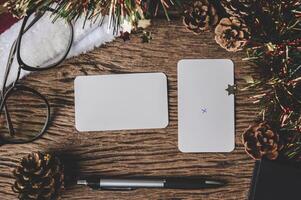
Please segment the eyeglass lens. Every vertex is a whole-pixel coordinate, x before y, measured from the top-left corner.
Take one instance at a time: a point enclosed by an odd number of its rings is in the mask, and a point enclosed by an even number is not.
[[[6,141],[13,142],[25,142],[31,140],[37,136],[41,131],[45,125],[45,123],[47,120],[47,105],[43,99],[37,95],[30,91],[21,90],[17,90],[10,93],[10,94],[6,99],[5,104],[7,109],[2,109],[0,117],[0,137]],[[10,128],[7,117],[4,112],[8,112],[8,116],[11,121],[11,126]]]
[[[32,14],[28,19],[24,28],[25,31],[29,26],[29,29],[25,32],[22,35],[19,48],[20,58],[27,66],[41,68],[47,68],[55,65],[63,59],[68,51],[71,43],[73,33],[69,23],[64,19],[59,18],[53,21],[52,12],[46,11],[43,15],[38,21],[31,26],[32,22],[37,18],[37,14]]]

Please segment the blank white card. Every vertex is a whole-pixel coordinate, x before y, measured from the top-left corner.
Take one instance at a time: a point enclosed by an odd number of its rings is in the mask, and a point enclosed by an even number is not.
[[[227,59],[186,59],[178,62],[178,144],[180,151],[188,153],[205,152],[231,152],[235,146],[235,123],[234,94],[232,94],[234,86],[234,65],[232,61]]]
[[[168,124],[168,109],[167,78],[164,73],[137,73],[135,74],[103,75],[91,76],[82,76],[76,77],[74,84],[75,90],[75,126],[78,131],[96,131],[117,130],[140,129],[165,128]]]

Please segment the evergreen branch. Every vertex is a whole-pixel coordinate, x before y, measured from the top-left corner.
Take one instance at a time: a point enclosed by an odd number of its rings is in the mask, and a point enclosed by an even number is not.
[[[21,18],[25,16],[29,12],[33,10],[41,10],[50,7],[54,8],[56,12],[56,16],[54,18],[56,19],[60,17],[70,20],[76,21],[79,17],[84,16],[85,20],[90,20],[94,23],[100,16],[109,15],[110,17],[110,25],[117,28],[123,20],[127,19],[134,25],[136,25],[139,19],[144,19],[147,13],[154,13],[153,4],[158,8],[160,4],[168,20],[170,19],[168,15],[168,10],[170,6],[181,6],[182,0],[114,0],[9,0],[3,5],[16,17]],[[154,14],[149,15],[153,16]]]
[[[276,129],[279,134],[287,143],[283,151],[284,155],[291,159],[300,159],[301,157],[301,65],[301,3],[298,1],[284,1],[278,0],[274,2],[263,1],[261,6],[265,11],[264,17],[269,18],[272,23],[268,24],[260,17],[255,16],[253,20],[248,21],[251,28],[255,21],[263,28],[262,32],[253,31],[251,41],[247,49],[247,56],[244,60],[254,63],[258,70],[260,75],[259,80],[255,80],[242,90],[251,89],[264,89],[263,93],[252,96],[253,102],[259,105],[261,110],[259,114],[263,120],[268,121]]]

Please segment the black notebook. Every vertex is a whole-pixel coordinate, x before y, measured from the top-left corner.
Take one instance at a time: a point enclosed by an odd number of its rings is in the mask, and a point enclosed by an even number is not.
[[[264,160],[256,162],[254,171],[250,193],[249,200],[301,200],[301,169],[294,165],[277,161]]]

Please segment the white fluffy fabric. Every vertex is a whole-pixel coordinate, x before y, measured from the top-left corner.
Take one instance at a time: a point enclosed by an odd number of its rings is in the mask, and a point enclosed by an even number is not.
[[[24,36],[22,40],[21,56],[27,64],[43,65],[47,62],[55,60],[65,50],[70,33],[66,27],[64,20],[58,20],[52,23],[53,18],[49,15],[45,14]],[[114,35],[112,28],[109,28],[108,23],[109,23],[108,16],[106,16],[101,26],[99,23],[92,23],[87,21],[83,29],[84,17],[79,18],[74,25],[74,38],[71,50],[68,55],[69,58],[94,49],[107,42],[110,42],[118,35]],[[22,22],[22,20],[15,24],[9,29],[0,35],[0,89],[2,87],[5,69],[11,46],[13,42],[16,38],[19,32]],[[15,58],[9,77],[7,85],[13,82],[17,74],[18,64]],[[131,26],[126,21],[121,25],[120,30],[130,32]],[[21,78],[30,73],[23,70],[21,71]]]

